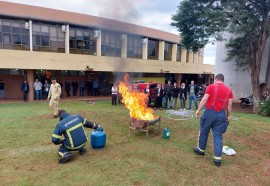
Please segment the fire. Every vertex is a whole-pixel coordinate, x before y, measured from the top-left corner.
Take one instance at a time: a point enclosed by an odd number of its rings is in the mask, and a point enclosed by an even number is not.
[[[126,107],[127,108],[130,110],[130,117],[142,120],[151,120],[157,117],[153,115],[153,109],[147,108],[146,101],[147,103],[148,97],[146,94],[140,92],[134,91],[125,84],[126,83],[120,82],[119,87],[119,91],[122,95],[123,99],[122,100]]]

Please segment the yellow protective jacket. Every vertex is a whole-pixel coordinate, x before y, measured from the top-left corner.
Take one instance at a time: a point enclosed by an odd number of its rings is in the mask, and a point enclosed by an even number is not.
[[[59,99],[61,94],[61,88],[60,84],[56,83],[55,84],[51,84],[49,91],[48,98],[49,99]]]

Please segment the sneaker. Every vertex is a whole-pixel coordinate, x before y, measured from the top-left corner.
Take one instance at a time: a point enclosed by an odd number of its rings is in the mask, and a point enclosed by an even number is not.
[[[181,112],[183,109],[180,109]]]
[[[153,109],[156,110],[156,108]]]
[[[59,159],[59,163],[64,164],[62,163],[66,163],[73,158],[72,154],[70,153],[66,153],[66,155],[65,153],[63,157]]]
[[[86,148],[82,147],[84,148],[79,149],[79,153],[80,155],[84,155],[86,152]]]
[[[57,118],[59,116],[55,115],[54,114],[53,118]]]
[[[159,109],[162,110],[162,108]]]
[[[216,167],[220,167],[221,165],[221,161],[214,161],[214,163]]]
[[[185,108],[182,110],[187,110]]]
[[[197,154],[203,156],[205,155],[205,153],[199,150],[198,147],[193,147],[193,151]]]

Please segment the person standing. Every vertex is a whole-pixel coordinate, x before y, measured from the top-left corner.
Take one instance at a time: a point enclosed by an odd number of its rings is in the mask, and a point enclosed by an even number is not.
[[[53,118],[57,118],[59,103],[60,98],[61,94],[61,88],[60,83],[59,85],[56,81],[56,78],[51,78],[51,81],[52,83],[49,90],[49,94],[47,99],[49,100],[49,106],[53,109],[54,113],[54,114]]]
[[[180,110],[185,110],[185,105],[187,97],[187,89],[184,82],[183,84],[182,82],[180,89],[179,100],[180,98]]]
[[[73,97],[76,97],[77,93],[78,83],[76,80],[73,80],[71,87],[72,85],[72,89]]]
[[[5,86],[5,82],[4,84],[3,80],[0,80],[0,99],[4,100],[5,98],[5,90],[4,92]]]
[[[197,111],[198,106],[197,104],[197,100],[196,96],[199,90],[197,85],[193,83],[195,82],[192,80],[190,85],[188,87],[189,103],[189,110],[191,110],[192,106],[192,100],[193,100]]]
[[[73,157],[71,151],[79,151],[79,154],[82,155],[86,153],[86,149],[84,146],[86,145],[87,141],[87,136],[84,127],[89,128],[97,129],[102,127],[100,125],[90,121],[86,119],[79,115],[70,115],[64,110],[59,110],[57,115],[60,119],[60,121],[56,126],[52,135],[52,142],[56,145],[61,145],[59,148],[58,152],[61,157],[59,160],[59,163],[66,163],[72,159]]]
[[[87,83],[86,82],[87,92],[87,96],[92,96],[93,84],[93,82],[89,79]]]
[[[65,83],[65,90],[68,98],[69,96],[70,98],[70,85],[71,87],[69,80],[67,79]]]
[[[83,79],[81,79],[80,84],[80,97],[84,96],[84,93],[85,83]]]
[[[94,96],[98,96],[98,93],[99,83],[98,79],[96,79],[93,84],[94,94]]]
[[[41,82],[40,82],[38,78],[36,78],[34,83],[34,87],[36,95],[36,99],[37,101],[41,100],[42,96],[42,86],[43,86]]]
[[[171,108],[170,101],[171,103],[171,95],[173,87],[170,80],[169,80],[167,85],[165,85],[165,87],[164,91],[166,95],[165,109],[170,108]]]
[[[227,87],[224,83],[224,74],[217,74],[215,77],[215,82],[207,87],[204,97],[202,99],[196,112],[196,116],[200,118],[200,111],[206,103],[206,109],[201,118],[200,119],[200,129],[198,141],[198,146],[193,147],[193,151],[198,154],[204,156],[207,144],[208,136],[211,128],[212,130],[213,137],[214,155],[213,160],[215,165],[219,167],[221,164],[223,143],[222,138],[223,133],[225,133],[229,124],[228,118],[229,118],[232,108],[233,93],[231,89]]]
[[[170,103],[171,107],[173,102],[174,102],[174,106],[173,109],[177,109],[176,108],[177,103],[178,95],[180,91],[179,87],[177,87],[177,83],[174,83],[174,86],[172,90],[172,98]]]
[[[112,94],[112,105],[117,105],[117,104],[116,101],[117,103],[117,98],[118,90],[116,85],[114,84],[111,90]]]
[[[29,85],[27,81],[28,80],[24,80],[24,81],[21,86],[21,90],[23,94],[23,97],[24,101],[27,101],[27,95],[29,91]]]
[[[49,93],[50,85],[48,82],[48,80],[45,80],[44,86],[45,96],[47,98]]]
[[[154,91],[155,93],[155,99],[154,110],[158,109],[157,108],[158,106],[161,111],[162,109],[162,96],[163,98],[162,92],[163,92],[161,88],[161,86],[158,82],[157,86]]]

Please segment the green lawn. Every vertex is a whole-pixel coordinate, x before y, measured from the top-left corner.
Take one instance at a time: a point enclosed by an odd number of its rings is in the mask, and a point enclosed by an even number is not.
[[[20,103],[0,104],[1,117],[0,124],[0,175],[1,185],[104,185],[205,185],[270,185],[270,119],[255,115],[235,112],[231,115],[238,117],[239,121],[231,121],[227,132],[224,136],[224,145],[231,146],[237,153],[236,157],[223,155],[223,162],[220,168],[215,167],[212,162],[212,137],[210,136],[205,158],[197,156],[192,152],[192,147],[196,145],[200,121],[196,118],[188,121],[176,121],[168,119],[166,112],[158,110],[154,113],[162,118],[161,124],[162,128],[169,127],[171,131],[169,140],[162,139],[162,131],[158,132],[157,127],[152,127],[148,138],[144,132],[136,132],[129,136],[129,112],[124,106],[112,106],[110,101],[99,101],[92,105],[84,101],[60,102],[60,107],[74,114],[80,114],[88,119],[98,122],[104,127],[107,135],[106,147],[101,150],[93,150],[88,142],[86,155],[81,156],[75,151],[73,161],[66,164],[58,164],[57,146],[51,143],[51,136],[58,119],[53,119],[47,102]],[[90,136],[92,129],[85,129]]]

